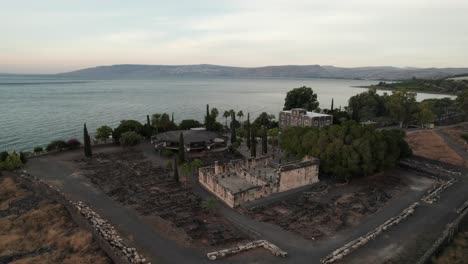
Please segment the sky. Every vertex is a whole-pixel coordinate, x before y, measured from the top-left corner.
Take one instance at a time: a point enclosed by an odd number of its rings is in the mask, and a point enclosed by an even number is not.
[[[468,0],[248,0],[194,0],[190,1],[172,0],[137,0],[133,1],[117,0],[0,0],[0,73],[57,73],[102,65],[125,64],[211,64],[252,67],[271,65],[310,65],[315,64],[347,67],[370,66],[426,67],[468,67]]]

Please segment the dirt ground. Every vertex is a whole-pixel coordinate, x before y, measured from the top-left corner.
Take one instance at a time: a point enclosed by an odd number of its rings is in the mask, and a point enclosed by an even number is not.
[[[89,178],[91,182],[100,188],[108,195],[121,204],[136,209],[146,221],[150,222],[153,227],[159,230],[160,234],[183,244],[195,246],[213,246],[226,245],[244,240],[245,236],[231,224],[211,210],[204,208],[202,199],[192,191],[184,180],[184,176],[180,175],[180,182],[176,181],[171,170],[156,165],[151,161],[146,159],[142,151],[135,149],[116,149],[116,151],[96,154],[90,159],[79,159],[74,162],[79,165],[76,173]]]
[[[275,224],[289,231],[295,232],[305,238],[314,240],[332,236],[349,227],[357,226],[367,216],[376,212],[391,199],[397,196],[406,185],[400,177],[391,173],[380,174],[364,178],[357,179],[346,185],[341,185],[322,182],[318,183],[311,191],[305,192],[299,196],[252,209],[243,209],[243,212],[257,220]]]
[[[468,223],[467,221],[462,229],[455,237],[453,241],[443,250],[439,256],[433,257],[432,262],[434,264],[468,264]]]
[[[82,263],[90,263],[97,264],[112,263],[111,261],[93,240],[92,234],[78,227],[72,220],[65,208],[57,203],[43,198],[20,186],[9,176],[0,176],[0,263],[24,264],[61,263],[69,264]]]
[[[435,131],[427,130],[424,131],[416,131],[407,133],[406,138],[408,143],[412,149],[414,154],[420,156],[456,165],[460,165],[463,166],[465,160],[457,154],[453,149],[449,147],[443,139]]]
[[[442,129],[441,131],[451,137],[455,142],[459,143],[460,147],[461,145],[465,151],[468,151],[468,143],[463,139],[461,137],[462,134],[468,134],[468,124],[464,124],[454,127]]]

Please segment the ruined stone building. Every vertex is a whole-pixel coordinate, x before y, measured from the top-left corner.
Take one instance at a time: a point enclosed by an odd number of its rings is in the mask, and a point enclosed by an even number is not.
[[[225,203],[231,207],[235,207],[245,202],[251,201],[268,196],[274,193],[282,192],[308,185],[318,182],[319,159],[307,157],[300,161],[281,164],[276,163],[269,157],[260,157],[243,160],[234,160],[221,165],[216,162],[213,166],[204,167],[199,169],[199,181],[202,186],[214,194]]]
[[[309,112],[304,109],[300,108],[294,108],[290,110],[281,111],[279,114],[279,128],[282,130],[286,129],[290,127],[320,127],[333,124],[333,116],[331,115],[324,114],[313,112]]]

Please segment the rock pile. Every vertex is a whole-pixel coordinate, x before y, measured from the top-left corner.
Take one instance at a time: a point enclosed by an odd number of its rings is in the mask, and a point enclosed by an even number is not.
[[[235,247],[225,249],[213,252],[207,254],[207,257],[211,260],[215,260],[223,258],[237,254],[246,251],[261,247],[265,249],[270,251],[274,255],[280,257],[286,257],[287,253],[275,245],[265,240],[256,240],[247,243],[239,245]]]

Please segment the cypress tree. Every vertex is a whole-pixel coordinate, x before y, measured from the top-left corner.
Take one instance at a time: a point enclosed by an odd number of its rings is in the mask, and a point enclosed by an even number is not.
[[[268,128],[264,127],[262,133],[263,131],[262,136],[262,150],[263,154],[267,154],[268,148],[268,144],[267,146],[268,141],[267,136],[267,129]]]
[[[179,182],[179,178],[178,165],[178,161],[177,156],[174,156],[174,160],[173,164],[174,164],[173,176],[176,182]]]
[[[146,133],[149,140],[151,138],[153,129],[150,122],[150,118],[148,114],[146,117],[147,117],[147,121],[146,128],[147,130]]]
[[[334,100],[332,97],[331,106],[331,112],[335,111],[334,110]]]
[[[206,106],[205,126],[207,130],[210,130],[211,129],[210,120],[209,105],[208,103]]]
[[[251,133],[251,148],[250,146],[251,153],[251,157],[256,157],[256,133],[255,129],[252,128]]]
[[[83,137],[84,141],[84,153],[86,157],[91,157],[92,155],[91,142],[86,125],[86,122],[84,125],[84,133]]]
[[[231,143],[235,143],[237,140],[236,136],[235,123],[236,122],[235,117],[235,113],[232,113],[231,116],[232,120],[231,125]]]
[[[172,111],[171,121],[174,125],[174,114]]]
[[[179,145],[178,154],[179,160],[178,160],[180,164],[181,164],[185,162],[185,152],[184,141],[183,134],[181,131],[179,139]]]
[[[248,149],[250,149],[251,143],[251,132],[250,119],[250,115],[248,112],[247,123],[245,128],[246,130],[246,140],[247,138],[246,144]]]

